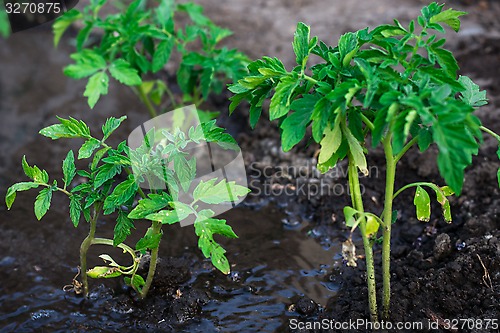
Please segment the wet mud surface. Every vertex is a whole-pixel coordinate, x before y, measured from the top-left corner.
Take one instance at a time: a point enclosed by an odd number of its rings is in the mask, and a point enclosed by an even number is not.
[[[86,235],[85,224],[75,229],[69,220],[65,198],[55,196],[52,209],[42,221],[36,221],[33,212],[34,193],[26,192],[19,195],[11,211],[0,205],[0,332],[159,332],[290,332],[289,320],[316,321],[323,319],[342,321],[368,318],[363,259],[356,268],[344,266],[340,252],[341,244],[350,234],[343,221],[342,208],[349,203],[344,163],[323,177],[314,172],[316,147],[303,144],[286,154],[279,149],[279,133],[275,125],[261,122],[253,133],[249,129],[245,108],[240,108],[231,118],[225,117],[227,103],[219,96],[208,107],[222,110],[221,123],[237,137],[244,153],[252,195],[239,207],[223,215],[241,238],[222,241],[233,265],[231,275],[223,276],[201,257],[192,228],[165,227],[160,253],[162,258],[149,299],[140,302],[119,279],[108,281],[92,281],[92,293],[87,300],[61,290],[77,273],[79,243]],[[467,172],[463,194],[452,201],[453,224],[443,223],[436,205],[430,223],[424,224],[416,220],[411,192],[403,193],[395,203],[399,218],[394,228],[392,255],[392,321],[425,322],[431,320],[443,323],[445,319],[499,319],[500,307],[500,192],[495,179],[498,166],[495,140],[486,139],[482,149]],[[129,90],[114,86],[93,111],[88,111],[81,94],[84,84],[64,78],[61,68],[69,61],[70,41],[65,39],[58,50],[54,50],[46,27],[16,34],[7,41],[0,40],[0,152],[0,196],[12,182],[23,179],[19,164],[23,155],[55,176],[61,175],[60,162],[73,143],[62,141],[52,142],[37,135],[38,129],[53,123],[56,115],[83,118],[95,131],[105,117],[127,115],[129,119],[117,136],[121,139],[148,117]],[[291,67],[291,38],[298,19],[312,25],[312,33],[333,43],[342,32],[388,22],[394,17],[408,20],[416,15],[424,3],[419,1],[372,1],[360,11],[361,2],[283,0],[247,2],[202,0],[208,14],[218,23],[236,31],[227,44],[245,51],[252,57],[279,55]],[[488,91],[490,104],[479,111],[480,118],[491,129],[500,132],[500,26],[500,4],[494,1],[462,2],[453,5],[472,13],[464,19],[462,34],[450,38],[450,48],[457,53],[462,73],[469,75]],[[423,156],[413,149],[398,165],[397,187],[416,180],[442,182],[435,165],[436,152],[431,150]],[[366,210],[381,213],[385,169],[373,168],[369,177],[362,180]],[[113,221],[103,219],[98,226],[104,236],[112,235]],[[375,150],[367,162],[372,166],[383,165],[383,153]],[[100,264],[97,256],[107,249],[96,247],[91,252],[90,265]],[[496,332],[491,329],[465,328],[456,332]],[[453,332],[442,325],[434,332]],[[138,235],[148,227],[137,224]],[[358,253],[362,255],[361,243],[355,239]],[[134,245],[137,238],[131,237],[127,242]]]

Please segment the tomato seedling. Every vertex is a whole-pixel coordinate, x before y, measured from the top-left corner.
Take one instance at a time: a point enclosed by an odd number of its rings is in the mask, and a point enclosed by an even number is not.
[[[279,120],[283,150],[288,151],[304,138],[307,127],[311,127],[312,139],[321,145],[317,168],[324,173],[343,159],[348,158],[348,178],[352,205],[344,208],[346,225],[360,230],[366,255],[369,310],[372,321],[378,321],[373,247],[380,229],[382,234],[383,318],[388,320],[390,304],[390,257],[391,227],[394,222],[393,201],[403,190],[416,187],[414,202],[418,220],[430,221],[430,199],[427,188],[434,192],[442,208],[445,221],[452,222],[448,196],[461,193],[465,168],[471,164],[483,140],[482,131],[492,135],[500,142],[500,136],[483,126],[473,110],[487,103],[486,94],[467,76],[457,76],[458,64],[452,53],[444,48],[445,39],[439,38],[436,32],[445,33],[444,25],[456,31],[461,27],[459,17],[466,13],[450,9],[443,10],[443,6],[433,3],[422,9],[420,16],[406,27],[395,19],[393,24],[347,33],[341,36],[336,46],[330,46],[314,37],[310,38],[310,28],[302,22],[298,24],[293,43],[297,66],[289,72],[278,58],[264,57],[248,65],[249,74],[228,88],[234,93],[229,112],[246,99],[250,104],[250,123],[253,128],[261,115],[263,102],[270,97],[269,114],[270,120]],[[436,144],[439,151],[437,162],[439,171],[448,186],[440,186],[426,182],[408,184],[395,192],[396,164],[412,146],[417,145],[422,152],[427,150],[431,144]],[[366,146],[369,137],[373,148],[381,144],[385,153],[386,179],[384,209],[380,216],[364,210],[358,171],[367,175]],[[317,64],[309,68],[308,61],[311,56],[319,57]],[[500,187],[500,169],[498,175]]]
[[[77,79],[89,78],[83,95],[88,98],[88,105],[93,108],[101,96],[107,94],[110,77],[131,88],[146,106],[152,118],[158,116],[158,111],[171,110],[187,104],[193,104],[197,107],[206,100],[211,92],[220,94],[227,80],[235,82],[245,74],[248,58],[237,50],[219,46],[221,41],[232,34],[230,30],[217,26],[203,14],[203,8],[193,3],[177,3],[173,0],[161,0],[157,1],[135,0],[128,7],[123,3],[118,1],[110,5],[107,0],[93,0],[82,10],[72,9],[56,20],[53,26],[54,36],[54,45],[58,44],[62,35],[73,23],[78,22],[82,26],[76,37],[76,52],[70,56],[75,62],[64,69],[65,75]],[[165,77],[164,69],[175,51],[180,59],[176,68],[177,83],[184,96],[180,101],[168,85],[161,79]],[[181,25],[182,13],[190,19],[189,23]],[[106,6],[106,15],[100,11]]]
[[[247,188],[225,179],[214,178],[204,181],[196,178],[197,159],[188,155],[191,143],[213,142],[225,149],[236,149],[237,145],[231,136],[215,125],[215,121],[199,124],[185,132],[178,130],[170,132],[153,128],[145,136],[142,145],[132,150],[125,141],[113,148],[105,142],[127,117],[108,119],[102,127],[102,138],[97,138],[90,133],[90,128],[81,120],[59,118],[60,123],[41,129],[40,134],[54,140],[65,138],[83,139],[84,143],[78,151],[77,159],[90,159],[87,169],[76,170],[74,151],[69,151],[62,164],[63,181],[51,180],[47,172],[36,166],[30,166],[24,156],[22,162],[23,170],[30,181],[16,183],[8,189],[5,200],[9,210],[14,202],[17,192],[42,187],[33,206],[36,217],[39,221],[50,209],[53,193],[60,192],[69,197],[69,216],[75,227],[79,225],[82,215],[89,224],[89,233],[80,246],[80,266],[82,274],[82,292],[86,296],[89,290],[87,277],[96,278],[109,278],[124,276],[126,281],[143,299],[147,295],[155,272],[163,225],[181,222],[192,218],[199,241],[198,245],[206,258],[211,258],[213,265],[226,275],[231,271],[224,250],[213,238],[216,233],[231,238],[237,237],[225,220],[214,218],[215,212],[209,208],[204,208],[202,204],[216,205],[235,201],[249,192]],[[131,265],[119,265],[108,253],[100,256],[108,265],[95,267],[87,271],[87,253],[90,247],[97,244],[118,247],[131,256]],[[115,216],[116,220],[113,239],[96,237],[96,223],[101,214]],[[123,243],[141,220],[151,220],[151,226],[133,248]],[[147,250],[152,251],[146,280],[137,273],[141,259]],[[186,190],[193,186],[192,202],[179,201],[179,194],[182,189]],[[154,184],[159,182],[168,185],[168,190],[159,190],[153,186],[145,193],[140,184]]]

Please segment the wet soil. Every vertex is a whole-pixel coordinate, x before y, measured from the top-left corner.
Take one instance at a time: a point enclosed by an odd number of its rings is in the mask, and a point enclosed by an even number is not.
[[[252,194],[240,207],[224,215],[240,237],[236,240],[222,240],[233,266],[231,275],[225,276],[214,270],[198,251],[192,229],[172,227],[165,230],[158,273],[149,298],[141,302],[119,281],[93,281],[89,300],[61,291],[77,272],[79,241],[85,237],[85,227],[73,228],[67,215],[66,202],[60,197],[44,220],[36,223],[32,209],[34,193],[20,194],[11,212],[0,206],[0,332],[129,332],[142,331],[159,332],[249,332],[298,331],[289,328],[290,318],[303,321],[368,319],[363,259],[356,268],[344,266],[339,247],[349,234],[343,220],[342,207],[349,203],[344,163],[323,177],[314,172],[316,147],[303,144],[285,155],[279,148],[279,133],[275,126],[263,122],[251,133],[244,107],[229,118],[223,114],[228,104],[219,96],[208,107],[222,109],[221,123],[237,136],[245,157]],[[439,207],[433,206],[433,219],[425,225],[415,219],[411,193],[402,194],[395,203],[399,219],[394,228],[392,259],[392,321],[437,322],[441,325],[431,332],[453,332],[443,326],[446,319],[498,319],[500,311],[500,196],[495,177],[499,162],[495,159],[495,140],[486,139],[485,144],[467,172],[463,194],[452,201],[453,223],[448,225],[440,218]],[[64,40],[59,50],[54,50],[45,27],[16,34],[7,41],[0,41],[0,145],[0,195],[13,182],[23,179],[19,165],[22,155],[57,176],[61,173],[59,163],[73,144],[62,141],[55,144],[36,135],[39,129],[54,122],[55,115],[83,118],[95,131],[105,117],[127,114],[129,118],[118,136],[124,136],[148,118],[129,90],[114,85],[93,112],[89,112],[82,97],[83,83],[65,79],[60,70],[69,61],[70,41]],[[398,1],[346,2],[326,0],[221,1],[202,0],[208,14],[218,23],[236,31],[227,44],[245,50],[252,58],[266,55],[281,56],[289,67],[293,64],[290,41],[296,22],[301,19],[312,26],[313,33],[332,43],[343,32],[387,22],[396,16],[403,22],[417,15],[423,1]],[[479,111],[482,122],[500,133],[500,26],[497,18],[500,13],[500,4],[493,1],[453,4],[472,13],[464,19],[462,34],[451,38],[450,46],[458,55],[462,73],[469,75],[488,91],[490,104]],[[436,152],[431,150],[423,156],[413,149],[398,166],[397,187],[416,180],[442,182],[435,166]],[[367,210],[379,213],[382,208],[384,168],[373,168],[369,177],[362,179]],[[375,150],[368,161],[371,166],[383,165],[383,153]],[[104,235],[112,235],[113,221],[102,220],[99,227]],[[492,329],[467,327],[456,332],[496,332]],[[98,264],[97,255],[108,249],[95,247],[90,265]],[[358,253],[362,255],[361,243],[355,239]],[[138,234],[148,226],[138,225]],[[133,244],[138,240],[132,236],[128,243]]]

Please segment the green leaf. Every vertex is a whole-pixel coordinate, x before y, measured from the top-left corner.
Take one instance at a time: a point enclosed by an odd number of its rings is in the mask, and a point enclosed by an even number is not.
[[[372,235],[376,235],[379,229],[380,225],[379,221],[373,216],[371,215],[367,215],[366,218],[365,232],[368,237],[371,237]]]
[[[83,121],[79,121],[71,117],[68,119],[58,117],[60,124],[51,125],[43,129],[38,132],[42,135],[50,138],[54,140],[62,138],[91,138],[90,133],[90,129]]]
[[[459,82],[465,89],[461,94],[461,100],[463,101],[472,107],[476,108],[487,104],[488,100],[486,96],[486,90],[481,91],[478,85],[473,82],[469,77],[465,76],[460,76],[458,80]]]
[[[120,211],[117,218],[115,227],[114,229],[113,246],[117,246],[125,241],[127,237],[131,234],[131,229],[135,229],[133,222],[130,218],[128,218],[126,213],[122,211]]]
[[[348,66],[354,55],[357,51],[357,43],[358,45],[356,34],[351,32],[348,32],[340,37],[338,44],[339,54],[340,52],[340,58],[344,67]]]
[[[180,154],[176,154],[173,159],[174,163],[174,167],[175,173],[184,191],[188,191],[192,181],[194,179],[196,171],[196,161],[193,157],[191,160],[187,160],[184,156]]]
[[[234,181],[228,182],[225,178],[216,184],[217,179],[215,178],[205,182],[202,179],[194,190],[193,195],[194,200],[198,200],[210,204],[218,204],[226,202],[233,202],[237,201],[239,197],[246,196],[250,191],[249,189],[243,186],[237,185]]]
[[[154,221],[160,222],[163,224],[173,224],[181,221],[185,219],[192,211],[191,212],[187,210],[179,210],[178,214],[176,210],[163,210],[156,213],[149,214],[145,216],[146,219]]]
[[[282,144],[282,148],[285,152],[291,149],[302,140],[305,135],[307,126],[309,124],[312,114],[314,105],[317,100],[309,95],[306,95],[305,97],[294,101],[290,106],[295,112],[286,118],[281,125],[282,133],[281,138]]]
[[[63,162],[63,167],[62,165],[63,173],[63,178],[65,186],[66,187],[70,185],[76,174],[76,169],[74,161],[74,155],[72,150],[70,150],[67,155]]]
[[[11,207],[15,200],[16,196],[16,192],[21,191],[25,191],[30,189],[39,187],[40,184],[32,182],[21,182],[15,184],[8,188],[5,199],[6,204],[9,211]]]
[[[367,166],[366,158],[364,154],[363,149],[361,145],[358,140],[354,137],[350,131],[344,123],[342,123],[341,126],[344,136],[347,140],[349,147],[350,152],[355,164],[363,174],[367,176],[369,173]]]
[[[298,85],[297,79],[291,76],[287,76],[282,79],[278,84],[275,89],[275,93],[271,99],[269,110],[270,120],[274,120],[282,117],[289,112],[292,96],[295,89]]]
[[[162,69],[169,60],[170,58],[173,46],[173,41],[170,39],[163,41],[159,43],[156,49],[153,57],[152,68],[153,73],[155,73]]]
[[[101,146],[101,142],[95,138],[91,138],[85,142],[79,150],[78,157],[78,159],[84,159],[88,158],[92,156],[93,152]]]
[[[80,198],[74,194],[70,196],[70,202],[69,206],[70,212],[70,218],[74,226],[76,227],[78,226],[82,211],[83,210],[81,205]]]
[[[109,67],[109,69],[111,76],[121,83],[130,86],[136,86],[142,84],[142,79],[138,74],[137,70],[131,67],[130,63],[122,59],[116,59]],[[106,86],[106,90],[103,94],[107,94],[107,84]]]
[[[460,29],[460,20],[457,18],[463,15],[467,14],[467,12],[452,10],[454,9],[449,9],[444,11],[443,11],[438,14],[431,17],[430,19],[430,23],[443,23],[447,25],[452,28],[457,33]]]
[[[34,211],[37,219],[40,220],[46,214],[50,207],[52,196],[52,189],[50,188],[44,188],[46,189],[42,189],[36,198],[34,206]]]
[[[426,190],[419,186],[417,186],[417,188],[414,199],[414,204],[416,208],[417,219],[421,221],[428,222],[430,219],[431,210],[430,203],[430,198]]]
[[[94,189],[98,189],[101,186],[106,182],[121,172],[122,168],[122,166],[118,164],[109,164],[107,163],[102,165],[98,168],[98,172],[96,175],[94,179]]]
[[[458,71],[459,67],[455,58],[451,52],[447,50],[439,48],[435,48],[431,50],[433,50],[439,64],[445,71],[449,76],[455,79]]]
[[[353,227],[355,224],[356,220],[355,216],[357,213],[357,211],[351,207],[349,206],[345,206],[343,210],[346,224],[346,226],[351,227]]]
[[[131,286],[136,290],[140,292],[145,284],[145,282],[141,275],[136,274],[131,278],[127,277],[124,277],[124,280],[127,285]]]
[[[145,218],[149,215],[158,211],[169,205],[172,199],[166,192],[161,194],[149,194],[148,198],[139,200],[138,204],[128,215],[129,218],[134,219],[140,219]]]
[[[432,135],[429,128],[423,127],[419,130],[418,139],[418,145],[421,152],[422,152],[428,149],[428,148],[432,142]]]
[[[296,63],[304,69],[306,65],[310,50],[309,49],[310,27],[301,22],[299,22],[296,29],[294,36],[293,45],[293,49],[295,53],[296,57]]]
[[[87,276],[94,279],[103,278],[112,278],[117,277],[122,275],[122,274],[119,269],[120,268],[115,267],[101,266],[97,266],[87,271]]]
[[[78,19],[82,18],[82,14],[76,9],[71,9],[63,15],[56,19],[56,20],[52,26],[54,37],[54,46],[57,47],[62,36],[69,26]]]
[[[116,186],[112,193],[108,196],[106,198],[104,202],[104,206],[105,214],[109,214],[113,212],[116,208],[125,203],[135,195],[138,189],[138,186],[134,177],[129,175],[129,178]]]
[[[338,149],[342,142],[342,134],[340,126],[340,119],[342,118],[338,114],[335,120],[333,130],[328,127],[325,129],[324,136],[320,143],[321,147],[320,153],[318,159],[318,163],[323,164],[327,162]]]
[[[107,139],[121,124],[126,118],[127,120],[127,116],[123,116],[119,118],[112,117],[108,118],[105,123],[102,127],[103,137],[103,141]]]
[[[108,75],[104,72],[99,72],[91,76],[86,86],[85,92],[84,92],[83,96],[88,97],[88,104],[92,109],[99,99],[101,95],[105,95],[108,93],[109,79]]]
[[[149,227],[144,237],[139,240],[136,245],[136,250],[142,252],[140,253],[145,253],[146,249],[150,249],[152,250],[158,248],[162,235],[161,233],[155,233],[153,229]]]

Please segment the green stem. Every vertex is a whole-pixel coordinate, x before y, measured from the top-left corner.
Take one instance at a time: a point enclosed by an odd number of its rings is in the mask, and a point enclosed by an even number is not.
[[[378,322],[378,313],[376,293],[375,273],[372,244],[366,232],[366,220],[363,218],[359,225],[362,237],[365,253],[367,281],[369,305],[370,317],[372,322]],[[364,212],[359,180],[358,170],[353,160],[352,156],[349,156],[349,166],[348,168],[349,184],[351,192],[351,197],[354,208],[355,209],[360,212]]]
[[[497,139],[499,142],[500,140],[500,135],[497,134],[493,131],[489,129],[484,126],[481,126],[480,129]]]
[[[404,186],[397,191],[393,196],[393,200],[401,193],[405,190],[412,187],[421,186],[426,186],[430,187],[435,190],[438,190],[439,188],[438,186],[432,183],[428,182],[416,182]]]
[[[374,124],[361,112],[360,113],[362,121],[366,124],[366,125],[369,129],[373,131],[375,128]]]
[[[147,276],[144,286],[140,292],[140,296],[141,298],[145,298],[151,286],[152,282],[155,272],[157,263],[159,248],[159,243],[156,248],[151,250],[151,255],[148,273]],[[153,222],[152,226],[153,230],[153,235],[156,235],[160,233],[162,224],[159,222]]]
[[[383,143],[386,160],[386,182],[384,206],[383,217],[383,233],[382,256],[383,291],[383,311],[382,315],[384,320],[388,320],[389,318],[391,292],[390,285],[390,255],[391,237],[392,215],[395,179],[396,166],[398,158],[393,156],[393,151],[391,141],[392,133],[389,131],[384,140]]]
[[[147,108],[151,118],[155,118],[157,115],[156,109],[154,107],[148,97],[145,93],[142,85],[141,85],[137,87],[137,91],[140,99],[141,101],[146,107]]]
[[[89,288],[88,284],[87,267],[87,253],[95,238],[96,227],[97,221],[98,215],[99,217],[100,206],[96,206],[94,209],[94,213],[90,220],[90,228],[88,236],[82,241],[80,248],[80,266],[82,277],[83,291],[84,297],[88,297]]]
[[[418,136],[415,137],[411,139],[403,148],[394,158],[395,162],[397,163],[403,156],[414,144],[418,142]]]

